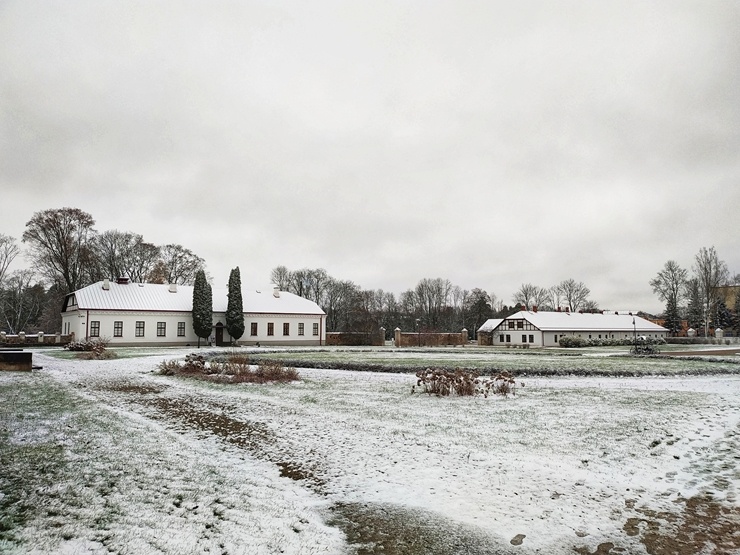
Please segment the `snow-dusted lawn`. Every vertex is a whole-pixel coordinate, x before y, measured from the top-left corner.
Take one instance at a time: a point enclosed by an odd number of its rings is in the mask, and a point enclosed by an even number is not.
[[[44,368],[32,374],[0,374],[0,539],[0,552],[34,553],[301,554],[324,553],[610,553],[647,553],[656,536],[674,542],[678,530],[709,529],[691,507],[700,498],[700,513],[711,513],[727,550],[712,551],[712,544],[692,544],[720,554],[740,549],[740,505],[736,496],[740,481],[740,376],[620,378],[528,378],[513,398],[439,398],[410,393],[414,375],[299,369],[303,381],[291,384],[225,386],[161,376],[153,372],[160,361],[191,352],[170,350],[165,354],[105,361],[60,360],[38,352],[33,360]]]

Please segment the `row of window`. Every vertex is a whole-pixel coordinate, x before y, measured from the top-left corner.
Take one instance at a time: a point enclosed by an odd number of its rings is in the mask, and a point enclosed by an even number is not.
[[[100,321],[90,321],[90,337],[100,337]],[[145,321],[135,321],[135,337],[145,337]],[[113,337],[123,337],[123,321],[114,321],[113,326]],[[156,333],[157,337],[166,337],[167,329],[167,322],[157,322],[156,327]],[[185,337],[186,333],[186,322],[177,322],[177,337]]]
[[[530,330],[535,330],[539,329],[528,321],[521,319],[517,320],[507,320],[507,329]]]
[[[522,343],[534,343],[534,335],[521,334]],[[499,337],[501,343],[502,342],[511,343],[511,335],[509,334],[503,335],[502,333]]]
[[[258,336],[258,322],[252,322],[250,328],[250,336]],[[275,336],[274,323],[268,321],[267,326],[267,336]],[[305,336],[305,324],[299,321],[297,332],[298,336]],[[290,323],[283,323],[283,336],[290,336]],[[319,336],[319,324],[314,322],[312,331],[314,336]]]
[[[100,321],[90,321],[90,337],[100,337]],[[135,321],[135,337],[145,337],[145,321]],[[113,337],[123,337],[123,321],[114,321],[113,328]],[[157,337],[166,337],[167,329],[167,322],[157,322],[156,327],[156,333]],[[177,337],[185,337],[186,333],[186,322],[177,322]],[[258,322],[252,322],[250,328],[251,336],[258,336]],[[268,321],[267,326],[267,336],[274,336],[274,323]],[[283,336],[290,336],[290,323],[283,323]],[[298,325],[298,336],[305,336],[305,326],[301,321]],[[314,336],[319,336],[319,324],[314,322],[312,331]]]

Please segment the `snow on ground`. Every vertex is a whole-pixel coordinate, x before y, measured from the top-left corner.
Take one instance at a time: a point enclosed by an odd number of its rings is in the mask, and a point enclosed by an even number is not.
[[[58,480],[29,495],[44,507],[23,524],[21,553],[247,553],[252,554],[373,553],[371,544],[353,546],[331,519],[334,510],[341,506],[398,508],[480,534],[493,553],[608,553],[609,546],[627,553],[647,553],[646,539],[659,523],[661,534],[670,535],[689,499],[709,499],[722,508],[721,516],[738,530],[740,474],[736,470],[740,433],[740,376],[641,378],[531,378],[510,398],[439,398],[411,392],[414,375],[299,369],[303,381],[291,384],[222,386],[154,374],[158,362],[190,351],[163,355],[104,361],[64,361],[36,353],[34,361],[44,369],[29,375],[0,375],[0,391],[7,409],[0,417],[13,443],[56,445],[63,463],[55,470]],[[14,387],[27,387],[46,397],[43,412],[9,396]]]

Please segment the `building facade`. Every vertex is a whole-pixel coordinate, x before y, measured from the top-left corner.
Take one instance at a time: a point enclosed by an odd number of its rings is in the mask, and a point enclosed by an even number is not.
[[[482,345],[556,347],[563,336],[576,336],[585,339],[630,339],[638,336],[652,339],[665,338],[668,334],[668,329],[630,313],[608,312],[585,313],[521,311],[504,319],[492,319],[483,324],[478,331],[478,343]]]
[[[199,339],[193,329],[192,308],[193,286],[133,283],[123,278],[115,281],[104,280],[69,294],[65,298],[62,310],[62,329],[65,334],[74,333],[76,340],[104,338],[112,345],[184,346],[198,344]],[[249,290],[242,288],[245,330],[238,343],[244,345],[324,345],[326,336],[326,314],[316,303],[293,294],[271,288],[264,290]],[[213,326],[211,336],[205,341],[217,345],[226,345],[233,342],[226,328],[227,289],[213,288]]]

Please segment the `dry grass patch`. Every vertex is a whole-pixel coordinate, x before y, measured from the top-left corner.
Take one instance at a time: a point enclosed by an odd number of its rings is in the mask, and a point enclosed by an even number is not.
[[[160,363],[158,367],[160,373],[164,375],[179,375],[221,383],[284,383],[299,380],[300,376],[294,367],[285,367],[281,361],[266,361],[256,365],[251,365],[248,356],[239,354],[229,356],[225,361],[206,361],[202,355],[192,354],[186,356],[184,362],[171,360]]]

